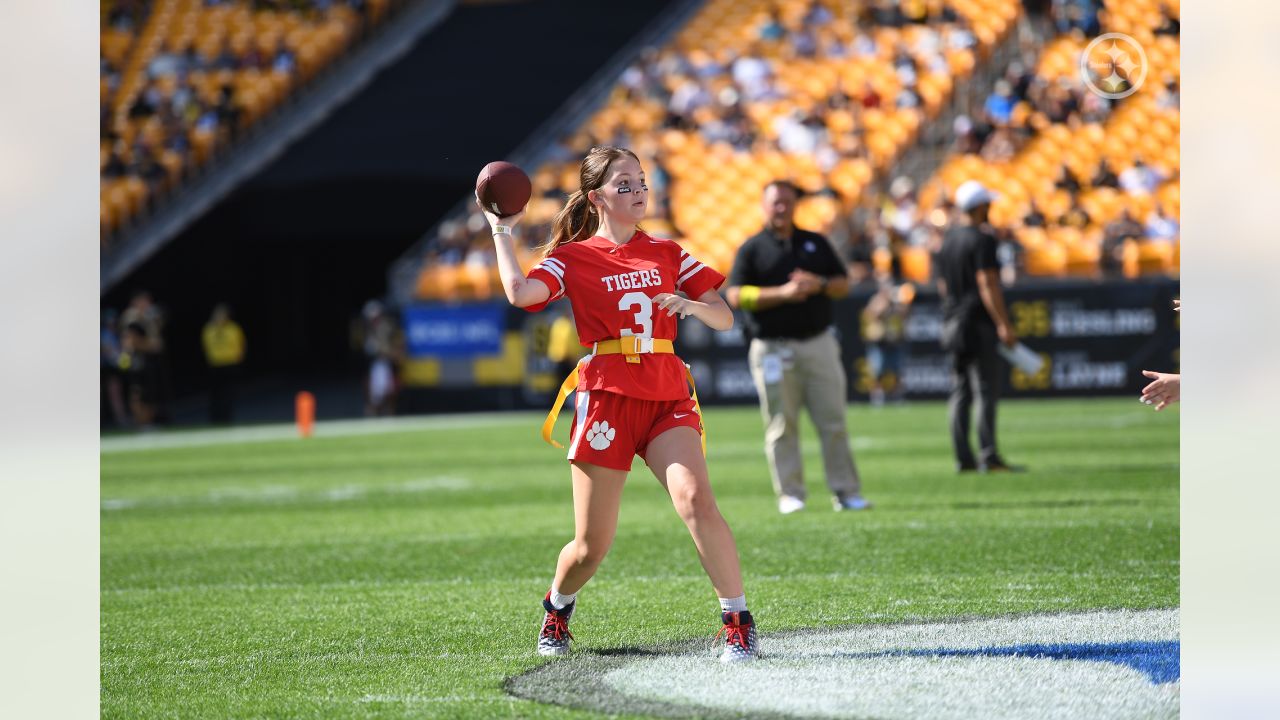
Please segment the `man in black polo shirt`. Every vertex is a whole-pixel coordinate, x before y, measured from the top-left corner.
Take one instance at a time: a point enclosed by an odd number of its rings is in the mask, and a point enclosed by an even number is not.
[[[765,446],[780,512],[787,514],[804,508],[806,495],[799,442],[799,408],[806,406],[821,441],[827,483],[834,496],[835,510],[862,510],[871,506],[861,495],[860,481],[851,453],[846,426],[846,378],[839,347],[832,330],[832,299],[844,296],[849,286],[846,269],[824,236],[796,228],[793,221],[799,190],[789,182],[773,181],[764,192],[765,229],[741,245],[727,283],[726,297],[731,306],[747,311],[746,328],[751,338],[749,360],[766,426]]]
[[[977,181],[967,181],[957,189],[955,201],[960,214],[959,222],[948,229],[937,257],[938,287],[942,300],[943,317],[942,346],[951,354],[953,385],[948,406],[950,429],[958,470],[962,472],[984,469],[988,471],[1006,471],[1011,469],[998,454],[995,431],[996,409],[1004,365],[998,351],[999,342],[1011,348],[1018,342],[1009,321],[1000,284],[996,240],[987,224],[988,209],[995,196]],[[969,443],[970,410],[976,394],[980,455],[976,460]]]

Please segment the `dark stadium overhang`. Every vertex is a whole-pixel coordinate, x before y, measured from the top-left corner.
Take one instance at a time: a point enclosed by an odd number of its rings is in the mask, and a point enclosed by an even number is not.
[[[367,85],[382,70],[410,51],[422,36],[445,19],[457,5],[457,0],[421,0],[407,6],[364,42],[335,64],[275,114],[253,128],[218,161],[184,184],[162,202],[159,208],[117,238],[111,251],[102,253],[100,270],[100,296],[104,296],[185,229],[211,209],[236,188],[281,155],[287,148],[314,128],[338,107]]]

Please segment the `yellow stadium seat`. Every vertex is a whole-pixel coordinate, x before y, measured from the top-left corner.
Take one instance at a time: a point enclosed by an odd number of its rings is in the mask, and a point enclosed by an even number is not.
[[[1084,240],[1066,246],[1066,256],[1064,266],[1065,273],[1074,276],[1094,276],[1098,273],[1101,254],[1100,245],[1096,242]]]
[[[1049,241],[1037,247],[1028,249],[1025,256],[1025,270],[1029,275],[1038,276],[1060,276],[1064,274],[1066,269],[1067,254],[1065,249],[1056,243]]]
[[[905,279],[918,283],[928,283],[931,279],[931,260],[928,252],[925,248],[909,246],[901,249],[899,256],[900,265]]]
[[[1048,242],[1048,235],[1044,228],[1040,227],[1024,227],[1017,231],[1016,237],[1025,250],[1029,250],[1043,246]]]
[[[1173,243],[1145,241],[1126,240],[1122,252],[1123,271],[1126,277],[1132,278],[1147,274],[1166,273],[1175,267],[1174,251],[1177,246]]]
[[[877,247],[872,251],[872,264],[875,271],[880,274],[886,274],[891,272],[893,258],[892,254],[887,248]]]

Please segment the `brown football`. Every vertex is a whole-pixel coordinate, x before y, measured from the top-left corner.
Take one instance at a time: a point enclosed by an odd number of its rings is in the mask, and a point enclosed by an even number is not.
[[[478,176],[476,184],[476,194],[484,208],[502,218],[508,217],[522,211],[529,202],[532,191],[531,181],[525,172],[514,164],[503,161],[494,161],[485,166]]]

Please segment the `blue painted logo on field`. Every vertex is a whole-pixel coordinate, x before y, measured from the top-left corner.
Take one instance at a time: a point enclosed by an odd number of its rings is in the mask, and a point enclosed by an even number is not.
[[[842,654],[837,657],[852,658],[867,658],[896,656],[917,657],[1014,657],[1032,659],[1076,660],[1106,662],[1129,667],[1146,675],[1153,684],[1171,683],[1180,679],[1180,641],[1141,641],[1114,643],[1084,643],[1022,644],[998,647],[942,649],[921,649],[870,653]]]
[[[1117,609],[847,626],[772,633],[766,627],[760,635],[761,660],[731,667],[722,666],[705,640],[657,651],[579,653],[509,681],[508,690],[520,697],[605,711],[644,715],[728,718],[789,716],[822,718],[873,717],[883,720],[915,720],[919,718],[1006,720],[1124,720],[1136,717],[1176,720],[1180,712],[1180,647],[1178,609],[1168,608],[1147,610]]]

